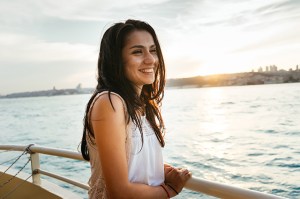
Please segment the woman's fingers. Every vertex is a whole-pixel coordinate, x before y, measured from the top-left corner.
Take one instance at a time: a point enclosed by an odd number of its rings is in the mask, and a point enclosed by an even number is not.
[[[182,170],[182,173],[185,175],[191,172],[188,171],[190,170],[184,169],[186,170]]]
[[[175,169],[172,167],[165,167],[164,172],[165,170],[165,174],[167,174],[173,170]]]

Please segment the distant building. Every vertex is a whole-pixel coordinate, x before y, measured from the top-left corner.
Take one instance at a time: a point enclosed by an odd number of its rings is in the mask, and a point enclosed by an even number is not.
[[[296,71],[299,71],[299,68],[297,64],[296,69]]]
[[[273,72],[277,72],[277,66],[273,65],[271,65],[270,68],[270,70],[268,71]]]
[[[80,82],[76,87],[76,90],[81,90],[82,88],[82,86]]]
[[[266,68],[265,72],[269,72],[269,67],[267,65]],[[271,67],[271,66],[270,65],[270,67]]]
[[[259,67],[258,72],[263,72],[263,71],[262,67]]]

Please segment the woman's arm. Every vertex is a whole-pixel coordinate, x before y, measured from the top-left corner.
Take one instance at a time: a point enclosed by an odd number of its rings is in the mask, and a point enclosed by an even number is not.
[[[111,99],[113,106],[111,104],[108,95],[101,95],[95,103],[91,113],[91,120],[97,146],[104,179],[106,184],[107,191],[109,198],[141,198],[145,199],[150,198],[167,198],[165,190],[159,186],[154,187],[142,184],[128,182],[128,173],[125,147],[126,133],[126,124],[123,104],[119,96],[111,95]],[[171,197],[175,195],[173,194],[169,193]]]

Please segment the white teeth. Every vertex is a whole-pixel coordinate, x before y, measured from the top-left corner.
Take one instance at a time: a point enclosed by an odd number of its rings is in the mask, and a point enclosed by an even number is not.
[[[139,71],[146,73],[152,73],[153,71],[152,67],[151,69],[142,69]]]

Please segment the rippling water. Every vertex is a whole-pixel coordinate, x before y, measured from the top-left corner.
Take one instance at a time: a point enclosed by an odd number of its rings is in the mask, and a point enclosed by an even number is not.
[[[178,89],[170,89],[166,90],[163,108],[163,113],[167,129],[166,140],[166,146],[164,150],[165,161],[176,166],[185,167],[192,171],[194,176],[228,184],[274,194],[290,198],[300,198],[300,83],[294,84],[287,84],[210,88]],[[81,138],[83,112],[90,95],[8,99],[0,99],[0,128],[1,144],[26,144],[33,143],[45,146],[76,150]],[[82,162],[47,156],[41,156],[41,167],[87,183],[89,175],[89,164]],[[177,198],[214,198],[185,190]],[[13,154],[0,153],[0,163],[9,157],[13,157]],[[71,186],[69,188],[86,198],[86,193]],[[26,157],[17,164],[17,168],[21,167]]]

